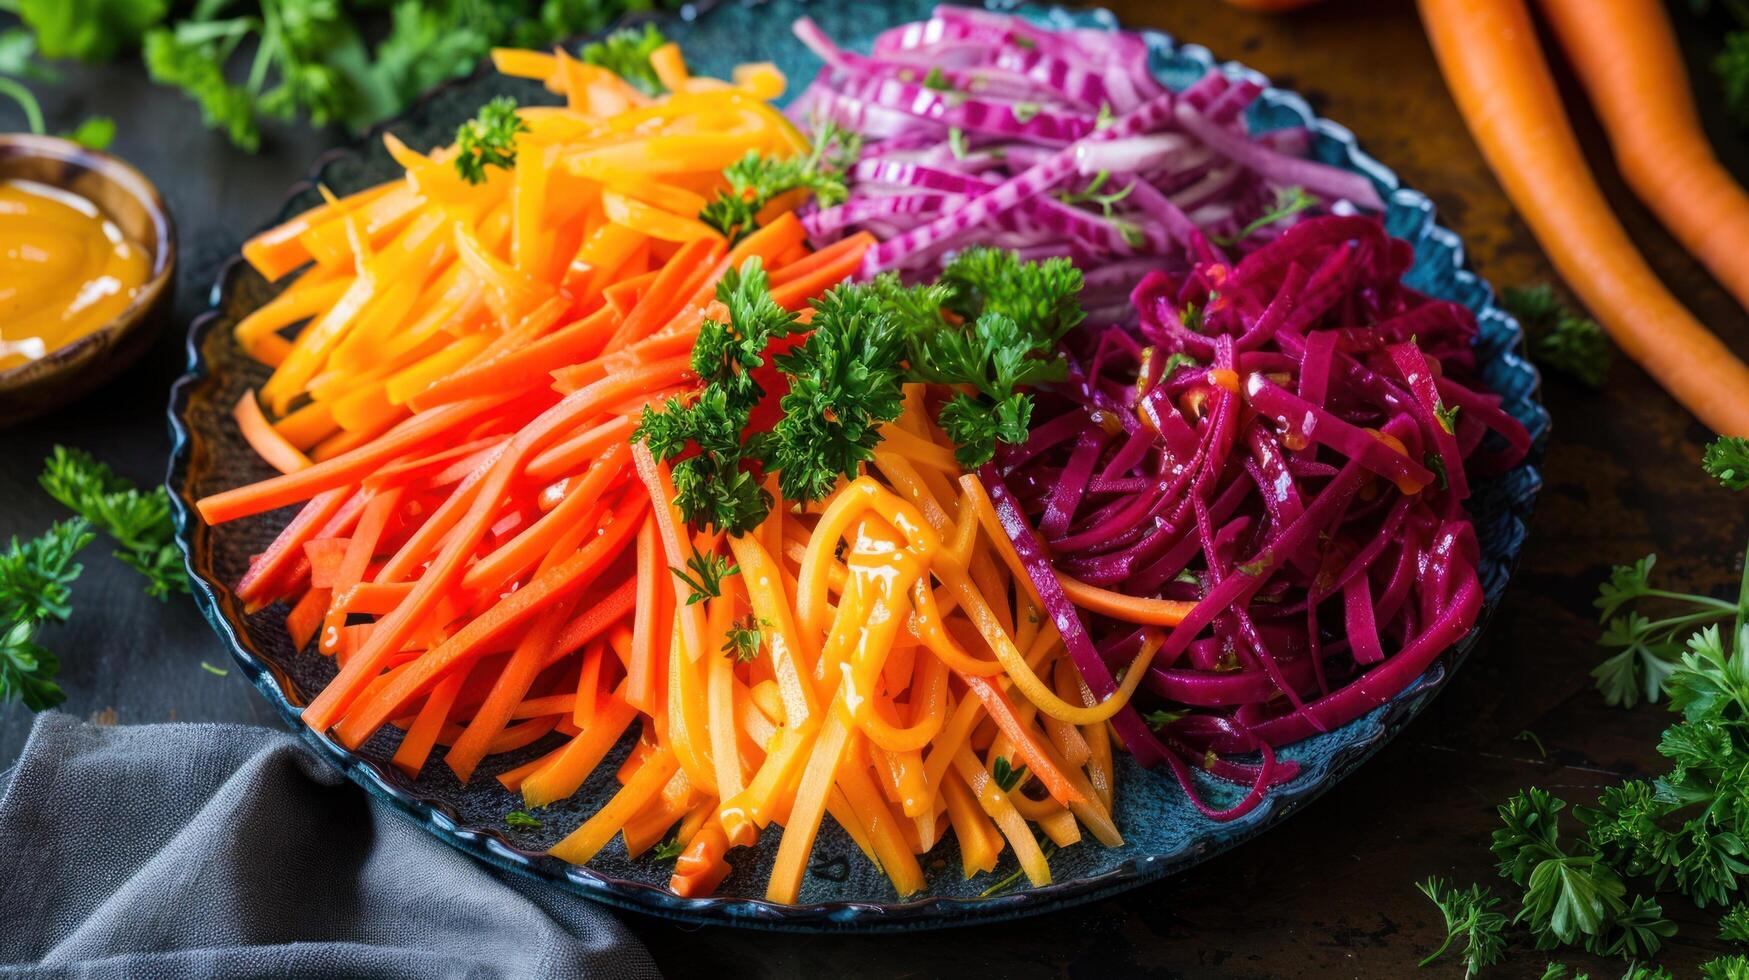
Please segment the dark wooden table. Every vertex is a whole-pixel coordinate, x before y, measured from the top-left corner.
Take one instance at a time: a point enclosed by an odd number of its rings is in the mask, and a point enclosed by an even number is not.
[[[1404,977],[1441,936],[1435,910],[1412,889],[1426,875],[1495,881],[1486,845],[1497,802],[1531,782],[1580,800],[1619,776],[1656,773],[1655,735],[1668,723],[1663,708],[1606,709],[1586,673],[1598,658],[1589,599],[1610,565],[1656,551],[1670,583],[1721,591],[1735,581],[1749,529],[1749,501],[1718,490],[1695,466],[1706,432],[1625,362],[1601,393],[1553,378],[1544,391],[1556,422],[1543,493],[1520,570],[1483,645],[1434,705],[1369,765],[1283,827],[1178,879],[1078,909],[1009,924],[906,937],[800,937],[680,927],[638,916],[625,917],[669,975],[920,976]],[[50,418],[0,434],[0,534],[34,535],[59,514],[34,483],[40,460],[56,442],[85,447],[142,484],[161,480],[167,449],[165,391],[183,366],[182,328],[202,309],[217,264],[277,209],[282,192],[338,134],[277,130],[259,158],[244,158],[200,126],[193,106],[143,84],[135,67],[74,71],[44,102],[59,126],[100,110],[121,123],[116,149],[159,183],[180,221],[183,260],[175,321],[148,359],[106,390]],[[1549,279],[1549,266],[1487,172],[1443,89],[1410,2],[1342,0],[1284,19],[1245,14],[1213,2],[1112,2],[1127,24],[1157,26],[1255,66],[1355,131],[1365,147],[1438,202],[1444,220],[1468,241],[1477,267],[1497,284]],[[74,596],[79,613],[43,638],[63,655],[64,710],[109,723],[215,720],[277,723],[237,671],[220,678],[199,668],[229,662],[190,602],[146,600],[133,573],[93,548]],[[1608,166],[1600,175],[1625,221],[1670,287],[1739,351],[1749,351],[1749,319],[1631,198]],[[1665,905],[1682,929],[1662,959],[1681,977],[1722,949],[1706,915],[1675,899]],[[1722,117],[1710,78],[1699,79],[1708,126],[1729,161],[1749,177],[1749,148]],[[0,709],[0,767],[17,757],[31,719],[15,704]],[[1712,31],[1674,4],[1698,76]],[[1518,947],[1497,976],[1539,976],[1546,957]],[[1576,115],[1595,162],[1607,155],[1593,120]],[[1616,977],[1621,967],[1569,956],[1599,977]],[[1458,976],[1449,961],[1426,975]]]

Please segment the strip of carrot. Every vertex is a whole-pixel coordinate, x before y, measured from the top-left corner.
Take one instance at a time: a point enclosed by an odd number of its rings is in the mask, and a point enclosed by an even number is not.
[[[837,775],[837,783],[849,801],[858,819],[869,831],[878,866],[890,878],[900,898],[923,890],[924,877],[915,855],[897,829],[901,821],[896,818],[869,775],[863,759],[856,759],[852,763],[841,767]]]
[[[311,565],[311,583],[314,588],[332,589],[338,581],[340,567],[349,542],[349,538],[317,538],[304,543],[304,552]]]
[[[578,684],[573,700],[573,722],[582,730],[592,724],[597,714],[597,703],[601,693],[601,679],[603,662],[606,656],[605,643],[596,642],[589,645],[583,652],[580,663]]]
[[[601,506],[604,492],[611,482],[625,469],[630,454],[623,442],[612,447],[599,458],[567,494],[562,502],[512,539],[478,561],[465,572],[460,583],[462,589],[471,592],[487,592],[500,588],[517,575],[532,566],[552,545],[555,539],[578,523],[591,509]]]
[[[720,798],[728,798],[740,793],[744,787],[743,763],[740,757],[734,713],[735,657],[725,649],[711,649],[705,654],[707,727],[712,758],[716,795]],[[715,644],[719,637],[725,637],[731,625],[739,591],[735,577],[724,581],[721,595],[708,601],[707,620],[710,642]]]
[[[425,455],[411,455],[379,469],[363,481],[366,488],[375,491],[388,486],[430,482],[430,486],[439,487],[445,485],[444,481],[431,479],[451,464],[483,450],[499,446],[508,440],[508,436],[489,435],[441,449]]]
[[[196,505],[203,520],[212,525],[259,513],[310,498],[321,492],[360,480],[384,464],[433,441],[481,417],[510,400],[507,396],[495,396],[454,403],[415,417],[367,445],[299,471],[202,498]]]
[[[438,405],[491,393],[526,390],[530,385],[541,383],[555,369],[590,359],[600,352],[618,324],[619,317],[616,311],[605,307],[593,314],[519,348],[437,379],[408,400],[416,410],[425,411]]]
[[[493,740],[511,719],[517,705],[524,698],[539,672],[541,662],[570,610],[570,602],[561,600],[539,615],[517,645],[511,656],[497,676],[486,699],[475,713],[463,734],[445,756],[444,762],[465,786]],[[456,671],[448,676],[459,676],[461,672]]]
[[[634,609],[637,587],[636,579],[629,579],[589,606],[562,628],[555,648],[565,653],[571,653],[604,633]]]
[[[995,823],[1014,850],[1023,872],[1036,888],[1051,882],[1050,868],[1025,820],[1014,808],[1007,795],[995,783],[989,772],[979,763],[969,748],[962,747],[953,758],[954,769],[965,780],[982,809]]]
[[[526,698],[515,706],[510,716],[511,720],[521,720],[553,714],[566,715],[573,715],[577,697],[576,693],[560,693]]]
[[[637,424],[637,420],[630,416],[617,416],[554,445],[533,458],[525,471],[528,477],[535,480],[552,480],[575,471],[613,445],[626,441]]]
[[[773,259],[774,267],[769,274],[770,285],[774,288],[784,285],[829,265],[846,253],[859,251],[867,246],[879,243],[870,232],[860,231],[810,252],[804,246],[800,250],[800,255],[789,261],[783,261],[783,256]]]
[[[673,42],[669,42],[656,48],[650,55],[650,64],[662,86],[671,91],[680,91],[690,76],[680,49],[679,45]]]
[[[1001,848],[998,832],[957,773],[953,773],[942,783],[941,790],[947,804],[948,814],[959,843],[963,877],[968,879],[978,873],[993,872],[999,860]]]
[[[776,304],[787,310],[800,310],[811,299],[821,295],[860,269],[863,256],[872,245],[872,240],[852,238],[857,247],[848,249],[819,268],[796,277],[779,286],[772,286],[770,296]]]
[[[368,650],[356,669],[349,664],[306,709],[306,721],[323,731],[351,704],[369,674],[380,668],[382,659],[406,640],[422,616],[462,574],[464,563],[483,537],[513,476],[528,457],[596,411],[640,386],[670,383],[687,366],[679,359],[630,371],[573,393],[520,429],[480,483],[466,514],[458,521],[437,558],[432,561],[407,602],[383,619],[382,643]],[[504,613],[509,619],[488,615],[475,620],[463,632],[480,627],[472,636],[473,642],[513,625],[512,621],[530,610],[531,590],[544,576],[505,600]],[[605,565],[629,536],[630,527],[623,523],[593,541],[579,554]],[[350,728],[353,738],[361,740],[391,715],[393,707],[379,704],[367,715],[374,723]],[[582,576],[565,585],[582,585],[602,571],[600,566],[569,568],[566,574]],[[640,499],[619,516],[622,522],[636,521],[632,510],[643,506]],[[610,540],[615,549],[612,555],[600,556],[595,550]],[[457,406],[475,404],[472,400],[435,410],[428,415],[440,415]],[[468,647],[451,648],[451,655],[463,655]],[[294,479],[302,473],[279,479]]]
[[[494,778],[510,792],[518,792],[527,778],[562,756],[571,743],[567,743],[530,761],[499,774]],[[579,736],[572,736],[573,740]]]
[[[828,792],[832,787],[849,739],[849,731],[837,711],[826,711],[823,725],[796,790],[795,802],[789,814],[767,886],[766,896],[769,901],[793,904],[796,900],[825,809]]]
[[[768,825],[775,818],[782,791],[790,785],[808,758],[814,742],[812,729],[797,730],[787,726],[777,730],[772,742],[765,747],[767,754],[744,791],[721,802],[719,818],[731,841],[738,846],[750,846],[757,837],[758,830]]]
[[[632,445],[633,459],[640,477],[647,488],[660,539],[670,568],[686,568],[687,549],[682,543],[680,530],[686,523],[672,503],[676,496],[666,464],[657,464],[643,442]],[[681,642],[689,658],[695,659],[704,653],[704,625],[702,611],[695,605],[676,604]]]
[[[311,588],[292,606],[286,617],[286,628],[295,650],[302,650],[307,647],[321,625],[323,616],[331,596],[329,590]]]
[[[714,766],[708,737],[705,698],[706,694],[705,665],[702,658],[696,662],[686,659],[681,653],[677,640],[671,639],[669,645],[667,695],[665,705],[666,728],[663,732],[664,742],[673,748],[678,762],[692,780],[707,792],[715,792]]]
[[[630,657],[627,663],[627,701],[644,713],[654,716],[660,713],[662,686],[658,661],[660,657],[658,642],[661,624],[668,619],[665,602],[659,591],[667,577],[660,558],[656,515],[652,513],[645,518],[636,541],[637,585],[638,591],[631,634],[632,638]]]
[[[703,308],[712,299],[716,284],[729,269],[741,269],[749,259],[758,258],[769,271],[777,255],[806,240],[806,230],[792,213],[785,213],[776,220],[748,234],[725,255],[708,274],[703,284],[679,306],[694,305]]]
[[[762,647],[769,655],[783,699],[786,724],[799,729],[815,718],[820,706],[812,681],[817,653],[802,643],[778,566],[753,535],[745,535],[728,539],[762,635]]]
[[[685,305],[686,293],[681,290],[689,280],[699,280],[726,249],[722,239],[713,232],[710,238],[695,238],[685,242],[654,278],[631,311],[613,333],[605,348],[609,351],[617,350],[643,338],[664,324]]]
[[[312,228],[334,219],[345,209],[356,209],[396,189],[398,182],[388,181],[344,198],[337,204],[319,205],[284,223],[257,235],[243,245],[242,254],[246,261],[270,282],[311,261],[309,253],[300,240],[301,236]]]
[[[395,684],[385,689],[374,699],[348,714],[336,733],[345,744],[355,747],[385,723],[404,702],[428,689],[443,674],[483,653],[487,644],[535,616],[561,598],[582,588],[600,574],[620,554],[641,514],[643,500],[623,501],[601,534],[565,560],[537,576],[525,586],[498,601],[485,612],[471,620],[453,636],[415,662]],[[379,623],[383,624],[400,613],[400,609]],[[323,693],[334,690],[339,677]],[[306,715],[318,705],[314,700]],[[402,608],[413,605],[411,597]]]
[[[303,556],[303,547],[343,505],[354,494],[350,486],[328,490],[308,502],[259,557],[251,563],[235,590],[239,600],[252,601],[265,597],[264,590],[292,563]]]
[[[310,401],[273,424],[274,428],[288,443],[301,452],[306,452],[336,432],[337,427],[333,420],[330,406],[314,401]]]
[[[728,842],[720,828],[708,822],[699,830],[676,863],[674,873],[670,881],[670,890],[682,897],[701,897],[711,894],[732,869],[725,858]]]
[[[601,810],[548,851],[552,855],[573,864],[586,864],[607,844],[629,818],[658,793],[679,767],[673,753],[665,749],[659,749],[628,783]]]
[[[661,842],[670,829],[689,812],[696,801],[697,794],[692,788],[683,771],[677,771],[654,799],[642,810],[626,822],[622,832],[628,858],[634,859],[650,848]]]
[[[408,729],[391,761],[409,776],[416,777],[422,770],[466,678],[459,672],[446,678],[435,687],[422,706],[412,725]]]

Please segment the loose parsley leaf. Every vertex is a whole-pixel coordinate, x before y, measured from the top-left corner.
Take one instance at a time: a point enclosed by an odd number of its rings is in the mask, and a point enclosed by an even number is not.
[[[1594,320],[1576,314],[1569,310],[1550,286],[1540,284],[1530,288],[1507,288],[1503,294],[1503,303],[1521,322],[1526,331],[1532,356],[1541,365],[1567,374],[1592,388],[1601,387],[1606,380],[1614,352],[1604,331]]]
[[[939,91],[953,91],[955,87],[939,66],[932,66],[921,82],[923,87]]]
[[[677,833],[672,837],[657,845],[652,851],[652,858],[657,861],[672,862],[678,859],[686,850]]]
[[[1466,976],[1471,976],[1500,961],[1504,955],[1506,915],[1496,910],[1500,902],[1485,886],[1473,885],[1464,890],[1456,889],[1437,877],[1431,877],[1415,886],[1437,906],[1444,920],[1446,935],[1440,946],[1418,964],[1423,967],[1438,959],[1460,938],[1464,941],[1459,951]]]
[[[653,23],[646,23],[641,31],[635,28],[622,29],[581,48],[579,54],[580,60],[612,70],[623,79],[648,95],[656,95],[665,91],[651,63],[651,55],[668,41]]]
[[[1005,793],[1010,792],[1021,782],[1026,772],[1025,765],[1014,768],[1007,757],[996,757],[991,764],[991,776],[996,785]]]
[[[1740,903],[1733,905],[1719,920],[1719,935],[1721,939],[1742,944],[1749,944],[1749,907]]]
[[[454,162],[458,173],[471,184],[483,183],[486,178],[485,168],[490,165],[508,169],[514,165],[517,153],[516,140],[518,134],[529,131],[529,127],[517,114],[517,100],[507,96],[499,96],[482,106],[475,118],[463,123],[457,130],[455,140],[457,155]]]
[[[757,658],[762,640],[761,633],[757,622],[753,616],[749,615],[733,622],[727,632],[725,642],[721,648],[724,653],[732,657],[739,663],[748,663]]]
[[[71,614],[70,585],[81,574],[82,566],[74,562],[77,553],[94,539],[88,523],[80,517],[53,524],[42,536],[22,543],[14,536],[7,551],[0,553],[0,621],[19,622],[65,621]]]
[[[1144,715],[1143,719],[1151,729],[1158,731],[1163,729],[1174,722],[1190,714],[1188,709],[1167,710],[1163,709],[1157,709]]]
[[[189,32],[156,27],[145,35],[142,48],[143,61],[150,77],[156,83],[180,89],[200,106],[204,124],[209,128],[223,130],[234,145],[250,153],[259,149],[260,135],[255,95],[243,86],[230,84],[225,74],[221,55],[227,55],[246,31],[240,31],[235,38],[211,38],[203,40],[187,37]]]
[[[1749,980],[1749,956],[1734,954],[1712,960],[1701,965],[1701,977],[1705,980]]]
[[[1319,199],[1306,191],[1303,187],[1293,186],[1277,189],[1275,199],[1271,207],[1231,236],[1213,238],[1214,243],[1227,248],[1244,241],[1263,228],[1278,223],[1315,206],[1319,203]]]
[[[537,829],[542,826],[542,822],[527,812],[520,810],[514,810],[506,814],[504,818],[505,824],[513,828],[522,829]]]
[[[1735,491],[1749,490],[1749,438],[1738,436],[1721,436],[1706,447],[1702,462],[1703,469],[1728,489]]]
[[[60,663],[53,653],[33,641],[35,623],[22,619],[12,624],[0,638],[0,702],[17,699],[33,712],[45,710],[65,700],[65,694],[54,680]]]
[[[103,116],[92,116],[80,123],[67,137],[89,149],[100,151],[106,150],[115,138],[117,127],[113,119]]]
[[[738,566],[725,557],[714,553],[704,554],[695,550],[685,563],[692,573],[670,565],[671,572],[688,586],[689,594],[685,604],[692,605],[710,598],[721,597],[721,580],[739,572]]]
[[[19,0],[14,11],[36,33],[36,44],[46,58],[74,58],[93,64],[111,61],[119,53],[138,44],[144,32],[164,19],[169,0]]]
[[[1436,402],[1434,409],[1436,419],[1443,430],[1448,434],[1455,434],[1456,420],[1462,406],[1446,406],[1441,402]]]
[[[148,595],[164,600],[173,592],[188,593],[189,585],[181,555],[174,542],[174,529],[170,520],[168,493],[162,485],[145,494],[82,451],[56,446],[38,481],[52,497],[110,537],[119,547],[114,556],[146,577]]]
[[[963,159],[969,154],[969,146],[965,132],[960,127],[949,127],[948,136],[949,149],[955,159]]]

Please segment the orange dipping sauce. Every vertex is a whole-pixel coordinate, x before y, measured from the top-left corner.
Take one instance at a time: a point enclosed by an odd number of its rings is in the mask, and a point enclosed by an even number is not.
[[[10,369],[40,358],[105,326],[128,308],[150,274],[148,250],[130,240],[90,201],[69,191],[30,181],[0,180],[0,370]]]

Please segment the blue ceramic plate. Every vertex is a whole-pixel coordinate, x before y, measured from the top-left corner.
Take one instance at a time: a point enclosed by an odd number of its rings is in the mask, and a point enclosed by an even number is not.
[[[1116,817],[1128,844],[1113,851],[1088,843],[1053,857],[1053,885],[981,895],[1013,870],[1011,858],[992,875],[962,881],[950,841],[930,856],[928,892],[903,902],[835,825],[824,827],[798,905],[773,905],[760,898],[779,834],[767,833],[753,851],[742,852],[716,898],[682,899],[665,890],[669,870],[649,860],[629,861],[614,843],[588,867],[569,867],[543,853],[611,794],[613,765],[604,765],[575,798],[542,811],[540,829],[508,829],[502,818],[520,802],[489,777],[458,785],[446,766],[432,765],[415,781],[388,765],[398,735],[384,732],[354,753],[298,723],[297,712],[334,673],[330,659],[291,647],[281,605],[248,614],[230,591],[252,554],[261,551],[291,514],[283,511],[209,528],[191,516],[193,499],[271,475],[238,436],[229,411],[245,389],[258,386],[267,374],[233,343],[232,326],[276,291],[243,263],[233,261],[215,286],[214,307],[190,331],[190,371],[175,388],[170,411],[175,445],[168,480],[198,603],[252,681],[321,755],[375,795],[469,855],[602,902],[685,920],[798,930],[927,928],[1012,917],[1083,902],[1186,869],[1277,824],[1361,764],[1423,708],[1478,640],[1481,624],[1406,692],[1358,721],[1283,750],[1303,768],[1300,776],[1242,819],[1219,825],[1197,815],[1170,780],[1124,762]],[[1388,203],[1387,227],[1415,247],[1414,287],[1469,306],[1479,319],[1481,376],[1536,439],[1537,452],[1510,473],[1479,483],[1471,504],[1481,546],[1486,624],[1515,566],[1540,478],[1535,467],[1550,421],[1536,398],[1538,374],[1521,356],[1521,328],[1495,305],[1490,287],[1467,270],[1458,237],[1435,223],[1432,203],[1358,148],[1348,130],[1315,116],[1299,96],[1269,87],[1248,115],[1252,129],[1307,126],[1316,158],[1369,176]],[[773,60],[800,85],[819,65],[784,27],[805,11],[847,45],[864,49],[880,29],[927,16],[932,0],[810,5],[800,0],[724,2],[706,11],[690,8],[663,24],[701,72],[724,77],[735,62]],[[525,103],[551,101],[538,86],[486,72],[433,91],[390,129],[417,149],[449,142],[457,124],[495,94],[513,94]],[[287,217],[317,203],[316,180],[343,194],[399,175],[376,138],[361,146],[325,155],[284,206]],[[1166,82],[1182,88],[1216,64],[1208,50],[1149,32],[1156,70]],[[1022,12],[1052,26],[1117,29],[1108,12],[1025,7]],[[484,778],[552,747],[539,742],[522,753],[488,761]],[[1220,70],[1266,82],[1250,70],[1228,62]],[[1216,800],[1233,788],[1211,784]]]

